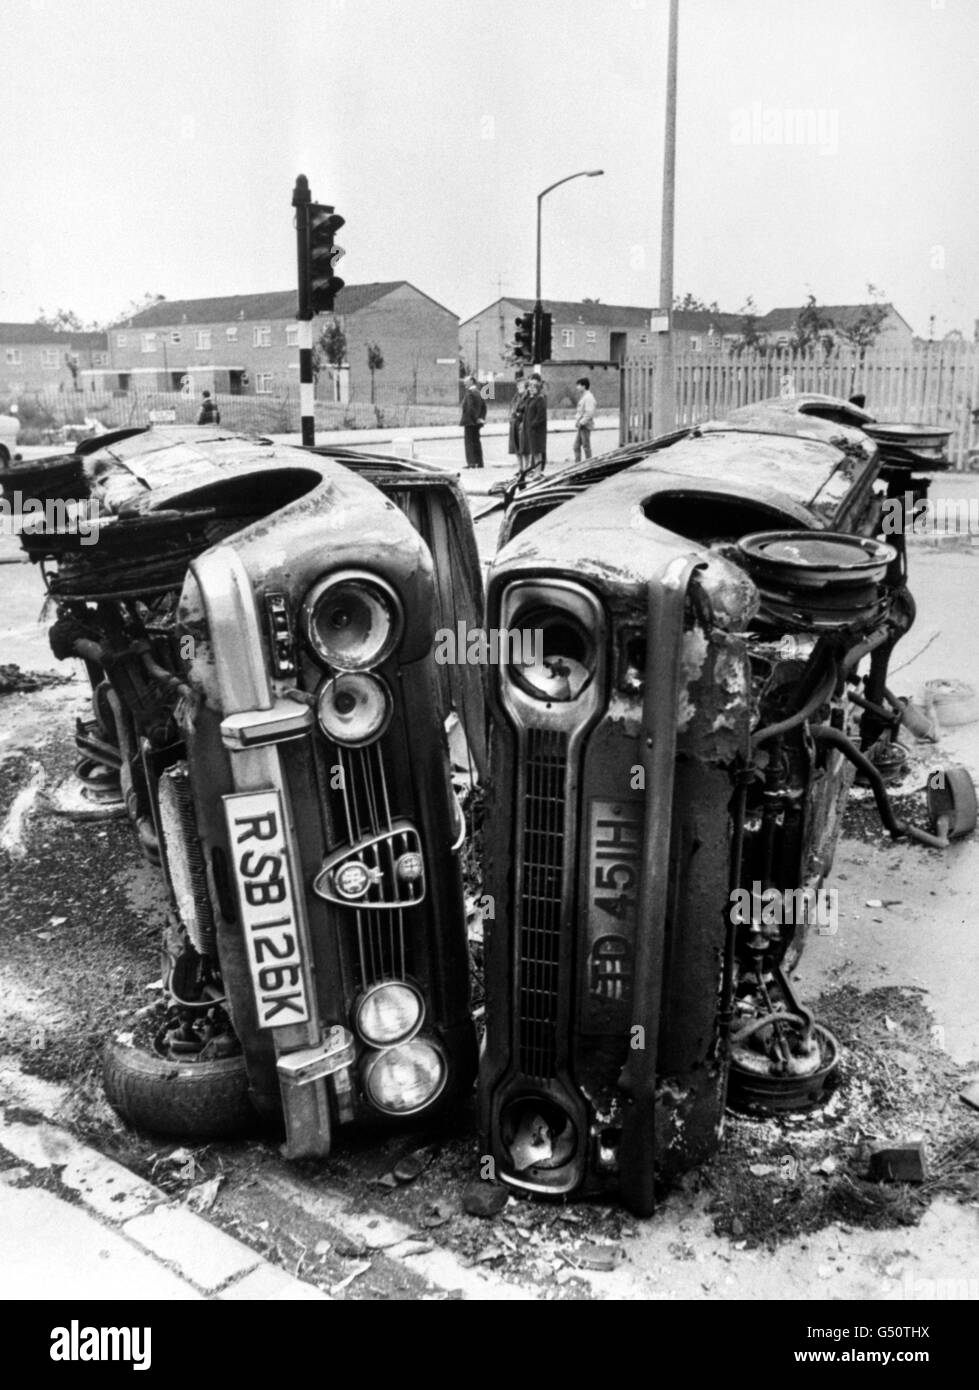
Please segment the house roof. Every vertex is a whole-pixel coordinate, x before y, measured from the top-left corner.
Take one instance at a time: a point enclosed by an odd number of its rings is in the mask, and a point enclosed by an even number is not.
[[[589,326],[626,327],[648,328],[652,309],[634,306],[620,306],[581,301],[557,301],[545,299],[543,303],[545,311],[550,312],[555,320],[561,323],[582,323]],[[533,311],[536,300],[505,296],[495,301],[463,323],[461,327],[488,312],[495,311],[499,305],[508,305],[522,312]]]
[[[760,331],[779,332],[788,332],[794,329],[799,315],[804,306],[774,308],[758,318],[756,326]],[[877,306],[870,304],[858,304],[854,305],[816,305],[821,315],[839,327],[848,328],[866,311]],[[909,328],[910,327],[889,301],[880,305]]]
[[[714,312],[707,310],[674,310],[672,316],[672,328],[695,332],[700,331],[705,333],[712,327],[718,334],[743,334],[745,314],[741,313]]]
[[[33,323],[0,323],[0,343],[23,345],[32,344],[57,344],[75,349],[88,347],[98,349],[106,346],[106,333],[99,331],[57,331],[45,324]]]
[[[66,335],[59,334],[47,325],[35,323],[0,323],[0,342],[13,344],[40,343],[49,343],[63,340]]]
[[[298,296],[295,289],[281,291],[188,300],[163,300],[120,322],[116,328],[152,329],[158,327],[177,327],[184,323],[208,323],[281,319],[295,319]],[[336,295],[336,314],[351,315],[398,289],[406,286],[419,294],[424,294],[405,280],[346,286]]]

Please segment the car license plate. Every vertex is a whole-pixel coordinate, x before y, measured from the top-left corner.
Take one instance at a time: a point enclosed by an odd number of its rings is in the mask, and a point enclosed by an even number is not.
[[[643,826],[641,802],[595,799],[590,802],[587,935],[588,957],[584,1024],[596,1009],[603,1019],[606,1006],[627,1006],[632,997],[634,941],[641,863]]]
[[[310,1020],[299,942],[299,935],[281,800],[278,791],[273,789],[224,796],[224,800],[242,920],[260,1028],[274,1028]]]

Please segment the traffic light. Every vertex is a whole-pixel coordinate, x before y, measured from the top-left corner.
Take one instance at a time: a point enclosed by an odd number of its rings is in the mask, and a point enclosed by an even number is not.
[[[334,244],[335,233],[345,224],[345,219],[334,211],[333,206],[312,204],[309,207],[309,252],[308,261],[310,296],[310,306],[314,314],[333,311],[335,295],[344,287],[344,281],[333,274],[335,266],[344,253],[344,249]]]
[[[516,328],[514,346],[515,361],[530,364],[533,359],[533,314],[529,312],[516,318]]]
[[[552,315],[538,307],[534,312],[533,355],[533,361],[535,365],[550,361],[552,350]]]

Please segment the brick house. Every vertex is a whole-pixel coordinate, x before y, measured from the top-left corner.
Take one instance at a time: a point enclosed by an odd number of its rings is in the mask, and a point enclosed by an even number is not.
[[[617,363],[638,352],[648,350],[653,340],[650,324],[651,312],[649,308],[607,305],[590,301],[575,302],[544,300],[544,309],[552,315],[552,362],[557,363]],[[460,353],[472,370],[497,372],[505,370],[506,344],[514,340],[516,317],[533,310],[534,300],[503,297],[462,323],[459,329]]]
[[[221,394],[278,394],[299,384],[299,364],[295,290],[192,300],[162,300],[108,330],[110,379],[101,382],[106,388],[175,391],[188,383],[194,397],[206,388]],[[347,337],[347,366],[338,372],[322,371],[317,394],[328,399],[370,401],[371,383],[367,360],[367,344],[378,344],[386,364],[374,377],[377,403],[454,403],[457,398],[458,316],[405,281],[346,286],[336,298],[336,316]],[[314,340],[327,325],[328,315],[314,319]]]
[[[802,311],[801,307],[777,307],[758,317],[756,327],[761,339],[771,346],[789,347],[795,342],[795,327],[798,316]],[[913,330],[890,302],[881,306],[886,310],[875,346],[887,350],[911,349],[913,341]],[[838,327],[850,327],[864,311],[874,308],[874,305],[817,305],[820,315]],[[829,329],[829,336],[836,339],[837,335]]]
[[[705,310],[691,310],[675,309],[671,317],[671,326],[673,334],[673,344],[675,352],[729,351],[740,342],[743,335],[745,318],[744,314]]]
[[[104,367],[108,362],[107,334],[98,332],[58,332],[46,325],[35,323],[0,323],[0,397],[6,398],[0,405],[25,393],[57,391],[72,391],[86,382],[85,374]]]

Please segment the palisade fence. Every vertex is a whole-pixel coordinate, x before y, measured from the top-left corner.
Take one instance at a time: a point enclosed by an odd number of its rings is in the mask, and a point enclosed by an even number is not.
[[[766,353],[710,354],[686,351],[674,355],[677,428],[723,417],[735,407],[781,395],[814,392],[846,399],[858,392],[866,396],[866,409],[883,423],[921,423],[953,429],[948,450],[957,470],[969,467],[979,442],[979,344],[960,342],[926,344],[900,353],[892,350],[839,350],[804,354],[783,350]],[[662,370],[661,359],[650,357],[628,359],[622,366],[620,435],[623,444],[652,437],[657,371]]]
[[[94,420],[107,430],[158,423],[193,424],[202,406],[200,397],[189,397],[180,392],[130,390],[125,392],[80,392],[52,389],[20,392],[16,398],[22,426],[17,440],[22,444],[62,444],[87,435]],[[314,407],[317,431],[458,424],[459,405],[419,405],[386,399],[374,406],[368,403],[335,404],[317,399]],[[298,386],[281,387],[275,394],[228,394],[211,391],[220,409],[222,426],[239,431],[266,434],[297,433],[300,428],[300,402]]]

